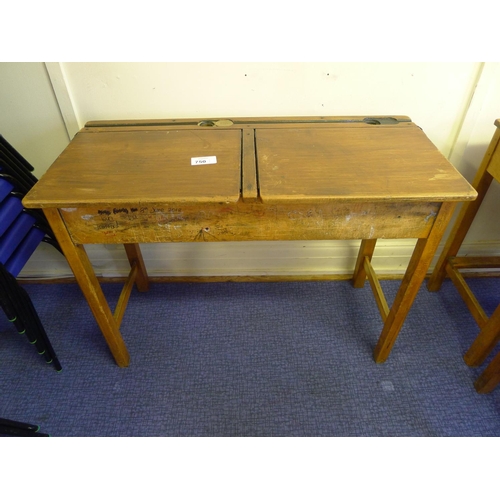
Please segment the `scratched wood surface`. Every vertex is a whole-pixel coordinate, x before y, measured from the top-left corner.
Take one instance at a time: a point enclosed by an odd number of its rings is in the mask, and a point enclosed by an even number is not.
[[[473,198],[476,194],[464,178],[445,158],[416,125],[389,129],[385,125],[362,128],[353,128],[346,124],[345,127],[328,129],[300,128],[300,124],[295,129],[256,129],[257,158],[260,190],[260,194],[264,203],[298,199],[317,200],[348,199],[353,201],[378,200],[461,200]]]
[[[415,126],[408,116],[377,116],[373,117],[359,116],[313,116],[291,117],[269,117],[261,118],[257,117],[198,119],[175,119],[137,120],[95,121],[87,122],[83,130],[87,132],[103,132],[111,130],[120,131],[163,130],[171,129],[188,130],[203,128],[231,128],[248,129],[271,128],[295,128],[299,123],[301,127],[320,128],[324,127],[331,128],[343,127],[366,128],[375,125],[382,125],[387,128],[396,127]]]
[[[376,362],[386,361],[457,201],[474,199],[476,192],[408,117],[352,117],[299,119],[273,118],[206,120],[104,122],[90,123],[78,134],[23,201],[26,207],[43,209],[119,366],[128,365],[128,354],[118,329],[122,307],[113,318],[83,246],[88,243],[124,243],[128,248],[127,255],[137,273],[130,278],[147,283],[147,274],[140,270],[139,246],[131,244],[151,242],[364,239],[361,249],[364,270],[354,280],[358,287],[367,272],[378,296],[385,325],[374,353]],[[418,238],[418,242],[392,308],[388,311],[369,261],[376,240],[383,238]],[[215,156],[217,161],[212,164],[192,166],[191,158]],[[124,302],[130,290],[125,289]]]
[[[107,120],[96,120],[90,121],[85,124],[86,128],[122,127],[149,126],[172,126],[176,127],[181,126],[192,126],[197,127],[201,126],[226,127],[234,125],[256,127],[274,125],[280,126],[288,124],[296,125],[297,123],[310,124],[341,124],[371,125],[377,120],[387,122],[387,124],[397,125],[404,123],[411,123],[411,118],[405,115],[361,116],[345,115],[347,116],[298,116],[264,117],[212,118],[195,119],[191,118],[169,119]]]
[[[137,203],[149,200],[157,202],[197,202],[211,201],[216,202],[237,201],[240,196],[241,162],[241,130],[201,129],[193,130],[118,131],[108,129],[106,133],[79,133],[25,198],[22,202],[28,207],[47,207],[88,206],[98,203]],[[218,163],[191,165],[191,158],[197,158],[215,156]]]
[[[55,207],[60,208],[130,203],[174,203],[237,202],[241,197],[244,201],[270,203],[312,201],[328,201],[346,199],[353,201],[421,200],[444,201],[474,199],[475,192],[418,127],[407,116],[370,118],[354,117],[268,118],[209,120],[159,120],[92,122],[82,129],[23,201],[27,208]],[[216,156],[216,164],[191,166],[191,157]]]
[[[220,241],[323,240],[327,239],[390,238],[423,238],[427,236],[439,211],[440,203],[361,203],[279,204],[239,203],[214,204],[119,205],[104,207],[86,207],[59,209],[74,243],[102,243]]]

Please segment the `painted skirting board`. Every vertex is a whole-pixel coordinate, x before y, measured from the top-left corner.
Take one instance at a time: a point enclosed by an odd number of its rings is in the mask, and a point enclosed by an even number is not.
[[[191,276],[195,277],[212,276],[321,275],[343,275],[350,274],[354,267],[360,241],[314,241],[304,242],[293,242],[178,243],[170,244],[142,244],[141,247],[146,266],[151,277],[162,276]],[[383,275],[403,275],[405,271],[415,244],[414,240],[395,241],[391,240],[379,240],[373,259],[373,265],[376,271]],[[20,274],[20,278],[60,278],[73,276],[71,270],[63,257],[49,245],[42,244],[33,255]],[[85,245],[86,249],[97,276],[108,277],[122,277],[127,275],[130,269],[123,247],[119,245]],[[461,247],[460,255],[500,255],[500,242],[495,242],[466,243]],[[433,260],[436,261],[442,249],[442,244]]]

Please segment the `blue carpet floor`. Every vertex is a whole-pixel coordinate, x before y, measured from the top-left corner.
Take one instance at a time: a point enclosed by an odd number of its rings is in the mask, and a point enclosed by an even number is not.
[[[487,395],[477,395],[472,384],[482,370],[466,367],[462,357],[479,330],[449,279],[438,293],[431,293],[423,286],[386,364],[376,365],[371,355],[383,325],[369,287],[354,290],[348,281],[319,282],[166,284],[153,283],[148,293],[133,291],[121,330],[132,359],[129,368],[117,367],[77,285],[69,284],[23,285],[31,297],[64,369],[59,374],[41,358],[25,338],[17,334],[2,314],[0,321],[0,417],[37,424],[50,436],[500,436],[500,388]],[[500,299],[500,281],[492,277],[468,280],[486,311],[490,314]],[[102,287],[112,306],[116,303],[122,285],[106,284]],[[382,285],[390,304],[400,282],[383,280]]]

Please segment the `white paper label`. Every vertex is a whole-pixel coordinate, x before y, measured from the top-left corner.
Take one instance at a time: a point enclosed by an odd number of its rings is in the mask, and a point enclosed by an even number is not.
[[[199,157],[191,158],[191,165],[202,165],[213,164],[217,163],[217,159],[216,156],[207,156],[205,157]]]

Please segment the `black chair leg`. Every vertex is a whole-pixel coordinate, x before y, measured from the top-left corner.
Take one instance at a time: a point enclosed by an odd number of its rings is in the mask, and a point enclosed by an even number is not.
[[[1,305],[9,320],[14,323],[19,333],[26,335],[30,343],[35,345],[38,353],[44,356],[47,363],[52,363],[57,372],[62,370],[61,365],[50,342],[43,326],[28,294],[19,284],[13,276],[5,270],[4,266],[0,265],[1,299]]]
[[[33,437],[49,437],[49,435],[44,433],[39,432],[40,426],[27,423],[6,419],[0,418],[0,435],[6,436]]]
[[[27,328],[31,328],[36,332],[37,342],[40,348],[43,348],[43,352],[37,351],[41,354],[43,354],[47,363],[52,363],[57,372],[62,370],[61,365],[49,340],[45,330],[33,305],[31,299],[28,294],[23,288],[19,286],[18,291],[20,301],[23,305],[23,309],[29,319],[28,326]]]

